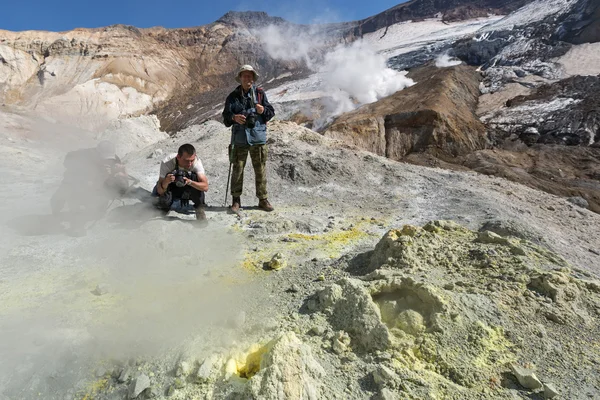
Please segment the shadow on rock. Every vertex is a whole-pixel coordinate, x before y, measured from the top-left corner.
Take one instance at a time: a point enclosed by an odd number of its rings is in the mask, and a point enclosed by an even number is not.
[[[14,230],[18,235],[25,236],[35,236],[65,234],[71,236],[78,237],[85,236],[87,231],[97,222],[103,217],[103,213],[80,210],[75,212],[71,211],[54,214],[40,215],[25,215],[17,217],[7,221],[6,226]]]
[[[363,276],[371,272],[375,269],[370,266],[370,262],[373,251],[369,251],[357,254],[348,261],[345,270],[350,274],[354,276]]]
[[[125,205],[112,209],[108,214],[106,218],[108,223],[115,224],[117,228],[128,229],[133,229],[138,228],[143,224],[153,219],[165,217],[165,213],[157,208],[151,203],[147,202],[134,203],[136,204]]]
[[[149,203],[149,204],[153,202],[153,198],[151,192],[147,190],[140,187],[135,187],[130,189],[121,197],[124,198],[137,199],[145,203]]]
[[[25,215],[14,218],[6,222],[6,226],[15,231],[18,235],[27,236],[54,235],[66,233],[66,230],[62,223],[65,219],[58,215],[41,215],[37,214],[35,215]]]

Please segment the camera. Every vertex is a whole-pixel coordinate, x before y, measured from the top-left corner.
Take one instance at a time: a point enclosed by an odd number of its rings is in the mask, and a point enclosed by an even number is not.
[[[255,127],[257,119],[257,116],[255,108],[251,108],[245,113],[246,119],[246,120],[245,124],[247,128],[251,129]]]
[[[195,174],[182,169],[177,169],[172,172],[172,173],[175,177],[175,181],[174,182],[177,187],[184,187],[186,184],[184,178],[189,178],[187,179],[195,180],[194,177]]]

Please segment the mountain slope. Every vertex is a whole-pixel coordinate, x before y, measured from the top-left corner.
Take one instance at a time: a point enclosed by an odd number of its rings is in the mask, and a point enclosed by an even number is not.
[[[379,30],[400,22],[411,21],[417,21],[441,15],[443,21],[450,22],[489,16],[490,14],[503,15],[507,15],[531,1],[524,0],[412,0],[405,3],[400,4],[374,16],[359,21],[358,26],[355,28],[354,35],[359,36]]]

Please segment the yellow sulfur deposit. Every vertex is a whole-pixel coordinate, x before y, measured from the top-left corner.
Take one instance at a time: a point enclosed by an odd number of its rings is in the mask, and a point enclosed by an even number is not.
[[[286,267],[287,264],[282,254],[278,252],[274,255],[269,263],[269,267],[273,270],[278,270]]]
[[[249,379],[255,375],[259,371],[263,355],[268,351],[268,346],[262,346],[258,344],[253,344],[246,353],[241,353],[230,359],[227,361],[225,368],[226,375],[230,377],[235,375],[245,379]]]
[[[85,394],[82,398],[82,400],[92,400],[97,394],[101,392],[107,388],[109,379],[107,378],[103,378],[89,384]]]

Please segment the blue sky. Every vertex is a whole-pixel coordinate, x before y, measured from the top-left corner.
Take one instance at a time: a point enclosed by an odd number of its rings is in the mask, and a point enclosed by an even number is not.
[[[102,1],[70,0],[1,0],[0,7],[3,16],[0,20],[0,29],[15,31],[28,30],[40,30],[59,31],[70,30],[77,27],[100,27],[115,24],[124,24],[142,27],[162,26],[168,28],[199,26],[213,22],[228,11],[264,11],[273,16],[279,16],[291,21],[301,23],[337,22],[361,19],[379,13],[406,0],[379,0],[375,1],[363,0],[264,0],[260,1],[238,0],[195,1],[191,0],[106,0]]]

